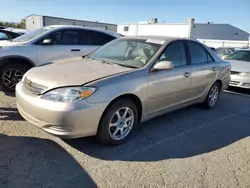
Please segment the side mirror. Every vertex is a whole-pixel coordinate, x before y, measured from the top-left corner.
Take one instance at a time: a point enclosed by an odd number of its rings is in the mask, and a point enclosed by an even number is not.
[[[170,70],[174,68],[174,64],[170,61],[161,61],[157,62],[154,66],[154,69],[157,70]]]
[[[53,43],[52,39],[45,39],[40,43],[43,45],[53,45]]]

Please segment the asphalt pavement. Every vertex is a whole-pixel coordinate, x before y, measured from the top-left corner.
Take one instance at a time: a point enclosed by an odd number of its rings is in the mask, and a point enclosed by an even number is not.
[[[154,188],[158,187],[175,188],[217,187],[228,188],[250,188],[250,96],[248,91],[233,91],[223,93],[216,108],[211,110],[206,110],[197,105],[173,112],[149,121],[138,126],[133,137],[123,145],[115,147],[109,147],[101,145],[93,137],[64,141],[41,130],[23,120],[17,111],[14,96],[0,92],[0,188],[78,188],[101,187],[105,188],[136,187]]]

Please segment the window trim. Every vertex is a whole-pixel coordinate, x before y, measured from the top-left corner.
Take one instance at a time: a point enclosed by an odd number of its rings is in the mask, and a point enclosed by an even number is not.
[[[197,42],[196,41],[186,40],[187,52],[188,50],[189,57],[189,61],[190,65],[197,65],[202,64],[215,62],[214,58],[213,57],[205,47]],[[194,64],[192,64],[191,57],[190,49],[188,43],[194,43],[200,46],[206,53],[206,55],[207,61],[205,62]],[[212,61],[208,61],[208,55],[211,57]]]

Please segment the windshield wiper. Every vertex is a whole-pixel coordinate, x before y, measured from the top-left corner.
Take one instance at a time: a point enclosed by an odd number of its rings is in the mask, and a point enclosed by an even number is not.
[[[88,59],[100,61],[103,63],[101,64],[106,64],[113,65],[116,64],[109,61],[104,60],[100,58],[96,58],[88,57]]]
[[[82,58],[85,59],[89,59],[88,55],[83,55]]]
[[[106,61],[102,59],[98,59],[103,63],[101,64],[105,64],[114,65],[114,63]]]

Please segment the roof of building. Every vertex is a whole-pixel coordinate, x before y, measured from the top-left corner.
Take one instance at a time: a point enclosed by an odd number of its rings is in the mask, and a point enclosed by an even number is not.
[[[25,19],[32,16],[38,16],[51,18],[58,19],[69,20],[74,21],[78,21],[92,23],[104,24],[108,25],[112,25],[116,26],[116,24],[108,23],[101,22],[95,21],[89,21],[83,20],[73,19],[60,17],[48,16],[42,15],[32,14],[27,16],[26,15]]]
[[[163,25],[161,26],[166,25],[187,25],[191,24],[187,22],[179,23],[169,23],[165,22],[151,23],[142,23],[138,22],[140,23],[126,23],[128,24],[124,23],[125,24],[121,23],[118,23],[118,27],[119,25],[122,26],[137,25],[148,25],[153,26],[158,25],[156,26]],[[215,26],[213,25],[220,26],[228,26],[238,30],[247,34],[250,34],[250,33],[245,31],[230,24],[222,23],[192,23],[195,25],[205,25],[209,27],[210,26]]]

